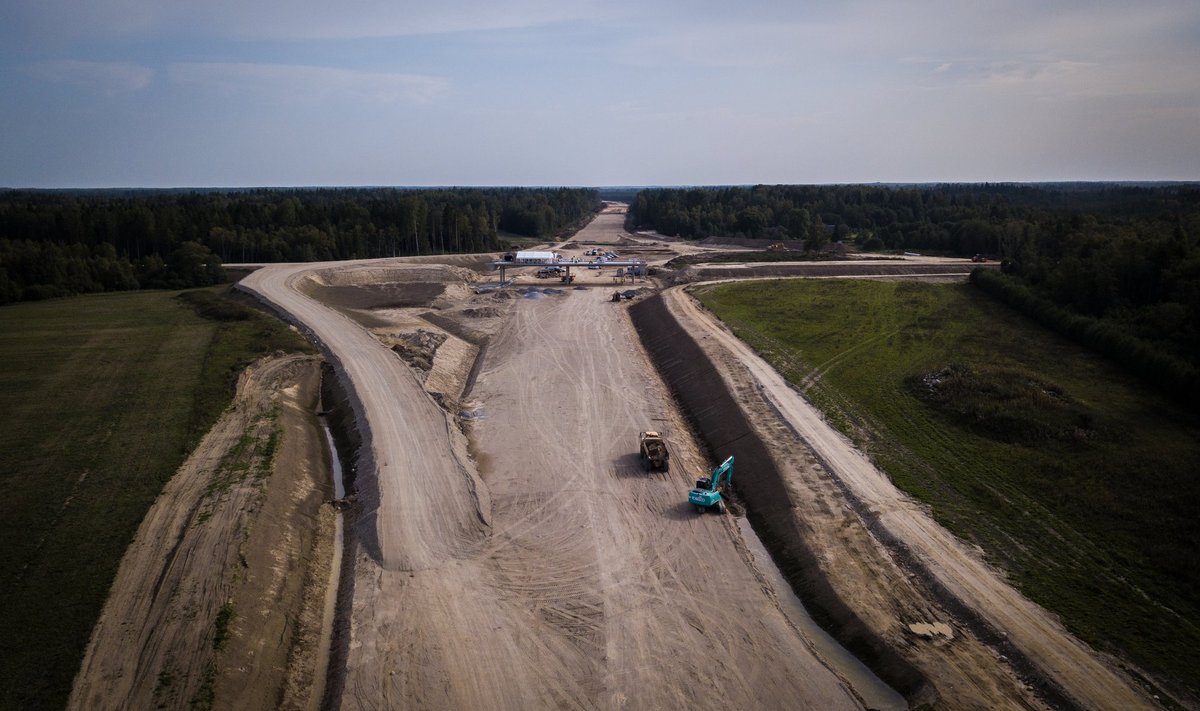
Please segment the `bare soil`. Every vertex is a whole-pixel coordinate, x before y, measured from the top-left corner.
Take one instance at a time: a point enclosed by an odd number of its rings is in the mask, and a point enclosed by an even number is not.
[[[679,290],[669,290],[663,307],[714,373],[694,385],[727,393],[733,403],[715,413],[716,431],[698,424],[704,412],[683,412],[659,377],[630,322],[627,303],[611,303],[612,274],[584,269],[574,289],[513,270],[514,287],[474,293],[499,277],[484,270],[485,257],[428,258],[264,267],[241,284],[291,319],[321,347],[346,391],[361,440],[347,522],[346,574],[332,702],[343,708],[862,708],[852,688],[825,664],[785,613],[732,516],[696,515],[685,493],[727,445],[720,432],[759,442],[758,465],[741,476],[772,500],[746,496],[744,503],[786,574],[835,633],[916,703],[943,708],[1139,708],[1151,703],[1112,664],[1075,640],[1050,616],[1018,595],[970,549],[936,526],[927,512],[899,493],[847,441],[829,433],[780,378]],[[73,706],[145,706],[147,702],[185,703],[212,658],[212,629],[217,609],[229,599],[240,615],[256,608],[219,581],[240,562],[214,554],[199,564],[210,576],[194,584],[172,583],[203,602],[176,599],[152,620],[101,633],[78,682]],[[240,662],[216,675],[214,692],[247,708],[304,705],[305,672],[292,672],[282,695],[227,696],[233,687],[282,677],[256,667],[281,652],[271,622],[236,616],[225,656],[241,646]],[[624,232],[620,210],[610,210],[558,249],[579,256],[590,243],[619,245],[657,259],[707,249]],[[135,577],[175,576],[170,541],[132,561],[129,588],[114,592],[112,605],[140,605]],[[645,473],[637,456],[637,432],[648,428],[664,432],[673,455],[670,472]],[[960,265],[920,257],[904,261],[903,274],[953,273]],[[149,662],[123,669],[117,643],[147,651]],[[228,552],[239,530],[231,527],[209,547]],[[282,578],[270,567],[258,589],[276,590]],[[756,269],[721,266],[725,279],[754,274]],[[873,267],[858,262],[838,267],[842,274]],[[311,600],[314,583],[288,599]],[[185,669],[164,684],[161,669]],[[392,347],[406,343],[407,360]]]
[[[339,286],[319,285],[313,289],[314,298],[334,306],[359,309],[396,308],[423,305],[441,294],[444,289],[444,284],[430,283],[418,284],[401,283],[397,284],[372,284],[357,286]]]
[[[300,708],[308,701],[293,702],[283,688],[294,678],[314,675],[311,626],[320,622],[301,617],[307,595],[323,593],[323,584],[314,588],[305,582],[320,572],[321,559],[312,552],[326,527],[318,523],[329,477],[319,439],[312,437],[312,413],[318,378],[318,361],[308,356],[264,360],[243,372],[234,403],[171,480],[148,513],[122,562],[101,616],[95,628],[68,704],[73,709],[188,708],[208,702],[223,708]],[[278,448],[270,470],[269,443],[278,427]],[[226,612],[222,643],[217,641],[217,619],[223,607]]]
[[[543,289],[512,300],[481,293],[438,315],[479,330],[479,318],[462,311],[490,307],[503,311],[460,411],[470,414],[470,443],[453,412],[441,408],[420,377],[376,336],[290,288],[306,268],[261,270],[245,282],[308,327],[344,375],[366,436],[357,469],[359,501],[350,512],[354,574],[348,649],[341,704],[349,708],[397,706],[420,708],[672,707],[857,708],[861,704],[843,682],[821,664],[782,611],[729,516],[698,516],[685,500],[695,474],[709,468],[641,350],[620,305],[609,302],[606,289]],[[672,448],[672,473],[645,474],[637,456],[637,432],[651,425],[665,432]],[[409,327],[410,314],[375,310],[372,332]]]

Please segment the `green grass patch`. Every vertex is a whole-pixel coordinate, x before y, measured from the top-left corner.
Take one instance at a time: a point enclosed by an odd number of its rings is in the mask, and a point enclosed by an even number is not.
[[[1120,653],[1154,674],[1196,691],[1200,686],[1200,541],[1199,419],[1101,358],[1052,333],[967,285],[821,280],[784,280],[702,288],[699,298],[796,385],[905,490],[929,504],[938,520],[953,532],[981,546],[1023,592],[1060,616],[1075,633],[1099,648]]]
[[[212,644],[214,651],[221,651],[224,647],[230,635],[230,631],[229,627],[236,618],[236,613],[232,604],[227,602],[220,608],[214,623],[214,635]]]
[[[121,558],[147,509],[189,452],[230,402],[237,376],[248,362],[275,351],[310,350],[304,341],[280,321],[250,310],[246,318],[206,318],[195,305],[197,298],[223,311],[224,286],[176,297],[176,292],[131,292],[93,295],[0,307],[0,459],[0,527],[6,543],[0,549],[0,708],[55,709],[63,707],[88,639]]]
[[[238,441],[226,452],[205,488],[204,497],[193,519],[193,524],[202,525],[209,520],[226,494],[233,486],[253,477],[256,482],[260,482],[270,476],[281,433],[281,429],[278,423],[278,407],[273,407],[252,424],[250,429],[242,434]]]
[[[214,708],[215,698],[215,683],[217,670],[215,663],[210,663],[206,668],[200,686],[195,693],[189,703],[189,708],[192,711],[210,711]]]

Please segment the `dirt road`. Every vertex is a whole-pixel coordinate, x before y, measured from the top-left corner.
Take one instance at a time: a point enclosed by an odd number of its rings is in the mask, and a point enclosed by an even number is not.
[[[339,700],[344,708],[852,708],[860,705],[845,684],[819,662],[775,601],[731,517],[698,517],[684,501],[692,479],[713,464],[703,460],[632,333],[623,305],[608,302],[609,288],[570,288],[520,275],[515,286],[487,297],[440,296],[437,316],[425,317],[418,308],[384,308],[394,291],[379,280],[435,281],[436,264],[386,261],[267,266],[242,282],[305,327],[346,381],[365,443],[358,467],[358,504],[349,512],[353,587]],[[1144,707],[1149,701],[1040,609],[1016,594],[999,576],[895,489],[742,344],[675,290],[670,308],[703,334],[720,370],[747,374],[730,387],[745,399],[765,398],[755,417],[795,446],[780,455],[814,477],[787,486],[814,491],[796,514],[826,567],[837,569],[836,587],[867,624],[930,677],[948,708],[1042,708],[1019,671],[966,628],[924,641],[908,625],[947,619],[929,589],[938,586],[1002,635],[1070,701],[1084,707]],[[435,400],[428,382],[391,350],[389,328],[422,320],[449,328],[455,299],[461,312],[488,313],[497,324],[465,404],[442,382]],[[559,250],[583,252],[580,243],[623,244],[622,251],[663,248],[625,235],[619,212],[607,212]],[[665,431],[673,450],[670,474],[641,472],[634,437],[649,426]],[[340,312],[303,294],[314,273],[342,285]],[[926,582],[892,559],[866,526],[901,544],[932,578]],[[455,416],[460,408],[471,415],[464,435]],[[356,296],[352,287],[361,281],[372,289]]]
[[[344,662],[330,697],[344,709],[862,708],[853,691],[821,659],[787,613],[733,516],[699,515],[686,502],[687,488],[710,468],[638,342],[622,303],[609,302],[616,277],[586,272],[575,289],[520,274],[510,289],[474,295],[469,287],[479,256],[264,266],[242,283],[290,317],[320,345],[346,387],[363,442],[348,521],[349,590],[339,613],[347,633],[334,657]],[[71,697],[72,708],[185,707],[208,692],[231,708],[313,707],[320,670],[289,641],[298,634],[273,600],[321,602],[322,575],[303,575],[315,524],[296,519],[321,506],[314,465],[323,455],[286,437],[311,413],[313,385],[279,389],[287,367],[276,364],[249,371],[239,400],[163,494],[126,557]],[[833,589],[866,626],[933,682],[940,708],[1044,709],[1021,665],[1000,655],[1011,648],[1067,702],[1085,708],[1146,708],[1151,702],[1049,615],[1017,594],[976,552],[962,545],[898,490],[765,364],[679,289],[671,289],[666,302],[719,371],[781,463],[790,508],[781,515],[803,534]],[[246,431],[262,444],[273,438],[272,402],[280,402],[287,462],[303,485],[263,493],[253,478],[228,477]],[[682,250],[623,232],[621,210],[609,209],[559,250],[578,256],[591,244],[611,244],[656,263]],[[670,472],[642,471],[635,434],[650,427],[664,432],[672,450]],[[230,654],[244,661],[213,668],[214,620],[226,605],[238,613],[226,622]],[[1003,642],[984,642],[969,624],[937,635],[940,624],[958,622],[942,603],[949,599]],[[698,267],[696,275],[733,278],[775,265]],[[251,513],[275,535],[269,543],[247,542],[245,522]],[[918,258],[899,269],[946,273],[959,265]],[[475,354],[483,351],[470,391],[462,395]],[[923,637],[911,623],[935,623]],[[833,265],[832,274],[865,266]],[[254,617],[254,634],[238,633]]]
[[[472,397],[485,414],[475,427],[480,449],[489,455],[484,477],[492,494],[494,534],[485,554],[497,592],[518,610],[529,610],[532,627],[521,630],[529,644],[539,637],[559,645],[560,681],[575,690],[555,701],[585,700],[585,706],[656,708],[834,708],[854,705],[839,683],[818,663],[763,589],[729,516],[698,516],[685,500],[692,477],[710,466],[695,451],[644,361],[620,307],[609,303],[601,291],[574,290],[518,303],[502,336],[491,346]],[[670,474],[646,474],[636,453],[636,432],[653,426],[664,430],[674,449]]]
[[[294,288],[297,276],[314,270],[314,265],[281,265],[262,268],[242,281],[244,287],[258,293],[299,322],[326,351],[338,371],[351,385],[350,396],[363,433],[365,459],[359,462],[359,472],[366,474],[357,491],[362,513],[353,525],[366,553],[385,571],[419,571],[444,564],[486,538],[487,495],[452,441],[456,432],[446,414],[428,395],[417,378],[395,354],[347,316],[312,299]],[[378,261],[357,264],[365,270],[379,269]],[[338,270],[355,269],[355,262],[338,264]]]
[[[818,411],[789,386],[779,374],[680,289],[670,289],[665,294],[673,311],[691,330],[718,344],[728,355],[715,355],[731,367],[744,367],[774,411],[811,447],[826,468],[845,488],[885,538],[897,541],[919,562],[919,567],[950,595],[1002,636],[1071,700],[1083,708],[1154,708],[1154,702],[1064,629],[1054,617],[1019,594],[975,552],[935,523],[926,510],[894,487],[890,480],[844,437],[825,422]],[[928,669],[934,679],[947,674]],[[770,417],[770,413],[758,413],[758,417]]]
[[[643,357],[620,307],[607,301],[608,290],[568,290],[515,301],[503,332],[488,348],[470,403],[481,415],[473,426],[480,476],[476,475],[464,438],[400,359],[347,317],[308,299],[293,288],[307,266],[269,266],[243,282],[305,324],[350,382],[356,409],[368,432],[358,473],[360,511],[352,528],[356,542],[349,646],[341,701],[343,708],[860,708],[850,690],[817,660],[780,610],[729,517],[699,516],[685,502],[692,478],[710,465],[700,458]],[[652,424],[666,431],[674,451],[670,475],[642,473],[635,449],[636,432]]]

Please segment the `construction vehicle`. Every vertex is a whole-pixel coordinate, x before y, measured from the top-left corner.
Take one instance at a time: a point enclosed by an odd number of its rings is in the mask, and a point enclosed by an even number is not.
[[[659,469],[664,471],[668,469],[669,452],[661,435],[655,431],[644,431],[639,433],[639,442],[640,454],[644,467],[650,470]]]
[[[698,513],[703,513],[707,510],[716,510],[724,514],[726,508],[722,495],[723,490],[728,495],[728,488],[732,482],[734,457],[732,455],[714,470],[709,477],[696,480],[696,487],[690,490],[688,497],[689,503],[696,506]]]

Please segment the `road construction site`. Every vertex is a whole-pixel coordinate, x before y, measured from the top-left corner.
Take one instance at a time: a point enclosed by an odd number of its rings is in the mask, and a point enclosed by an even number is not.
[[[1075,640],[1053,617],[1022,598],[987,564],[899,491],[771,370],[678,287],[642,276],[620,281],[633,297],[613,302],[614,271],[577,269],[574,283],[548,285],[530,269],[510,269],[503,287],[483,255],[263,266],[241,283],[318,343],[341,383],[359,440],[345,516],[344,565],[333,622],[335,640],[323,706],[348,709],[903,708],[926,704],[945,709],[1153,708],[1152,702],[1111,662]],[[570,257],[604,244],[626,259],[654,265],[704,247],[623,231],[623,211],[611,207],[569,241],[548,247]],[[963,260],[909,259],[812,268],[882,278],[953,278],[970,270]],[[734,490],[726,514],[698,513],[687,492],[732,454]],[[758,275],[758,267],[693,267],[673,278],[680,283]],[[641,432],[658,432],[669,450],[669,466],[647,467],[640,450]],[[835,642],[800,619],[784,579]],[[805,267],[771,264],[771,276],[806,276]],[[870,669],[843,662],[847,649]]]

